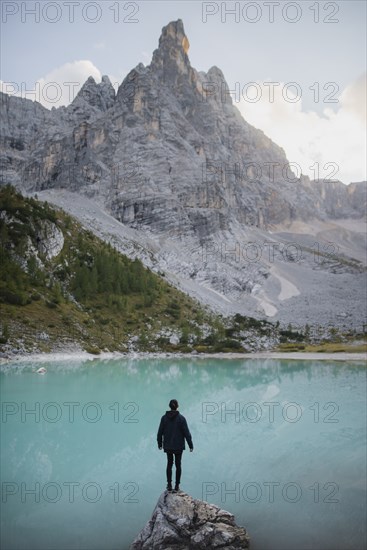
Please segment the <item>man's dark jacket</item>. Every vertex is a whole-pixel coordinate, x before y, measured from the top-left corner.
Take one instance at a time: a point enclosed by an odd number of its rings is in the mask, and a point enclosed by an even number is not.
[[[185,448],[185,438],[191,450],[193,447],[192,439],[185,417],[180,414],[179,411],[167,411],[164,416],[162,416],[157,436],[158,447],[161,448],[163,438],[163,448],[165,452],[170,451],[183,451]]]

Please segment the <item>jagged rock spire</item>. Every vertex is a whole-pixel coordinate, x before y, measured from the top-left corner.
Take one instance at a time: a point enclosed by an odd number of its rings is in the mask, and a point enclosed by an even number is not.
[[[183,20],[179,19],[176,21],[172,21],[162,28],[162,32],[159,41],[159,50],[163,49],[167,47],[167,43],[170,47],[171,46],[175,45],[177,49],[181,48],[186,55],[189,48],[189,42],[184,30]]]
[[[113,105],[115,97],[115,91],[108,76],[104,75],[100,84],[97,84],[94,78],[90,76],[83,85],[76,97],[73,103],[77,104],[85,102],[93,107],[97,108],[98,110],[105,111]]]
[[[163,28],[159,41],[159,47],[154,51],[151,66],[154,70],[162,73],[162,75],[167,82],[171,81],[175,73],[188,73],[191,68],[187,53],[189,49],[189,42],[185,33],[182,19],[171,22]]]

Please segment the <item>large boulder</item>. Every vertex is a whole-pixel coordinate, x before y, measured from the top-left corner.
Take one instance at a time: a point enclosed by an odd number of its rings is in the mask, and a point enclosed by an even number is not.
[[[194,498],[184,492],[174,493],[164,492],[159,498],[150,520],[132,543],[130,550],[170,550],[207,549],[224,548],[229,550],[249,548],[249,537],[244,527],[237,526],[232,514],[216,506]]]

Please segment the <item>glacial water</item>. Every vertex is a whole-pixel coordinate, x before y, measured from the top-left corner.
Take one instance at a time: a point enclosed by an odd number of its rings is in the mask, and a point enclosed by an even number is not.
[[[175,359],[65,360],[36,364],[28,362],[3,365],[0,372],[2,411],[1,422],[1,550],[125,550],[149,518],[160,494],[165,487],[165,454],[157,449],[156,434],[159,422],[171,398],[177,398],[193,436],[194,452],[186,451],[183,456],[182,489],[195,497],[209,501],[233,513],[238,524],[247,526],[253,550],[362,549],[366,546],[366,373],[363,365],[324,361],[243,360]],[[35,374],[34,369],[45,366],[48,374]]]

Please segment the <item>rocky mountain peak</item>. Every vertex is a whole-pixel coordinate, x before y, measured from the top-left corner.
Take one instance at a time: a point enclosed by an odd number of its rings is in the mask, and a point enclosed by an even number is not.
[[[99,88],[101,92],[103,98],[104,98],[106,106],[107,109],[111,107],[113,104],[115,99],[116,93],[110,80],[108,76],[103,74],[101,82],[99,85]]]
[[[203,97],[207,101],[215,100],[214,101],[223,105],[226,104],[232,104],[232,100],[229,92],[229,88],[224,76],[223,72],[216,66],[212,66],[206,74],[201,73],[201,77],[203,81],[203,85],[202,89]]]
[[[115,91],[108,76],[104,75],[100,84],[97,84],[94,78],[90,76],[83,85],[71,105],[78,107],[88,105],[95,108],[100,111],[106,111],[113,105],[115,98]]]
[[[171,22],[163,28],[159,41],[159,47],[154,51],[151,66],[152,70],[159,71],[167,83],[170,82],[177,72],[183,74],[187,74],[191,67],[187,53],[189,49],[189,42],[185,33],[182,20],[178,19],[177,21]]]
[[[189,47],[189,42],[187,37],[185,34],[183,23],[181,19],[176,20],[178,21],[171,22],[163,28],[159,41],[159,48],[165,48],[167,43],[171,46],[174,42],[177,48],[182,48],[185,54],[187,54]]]

